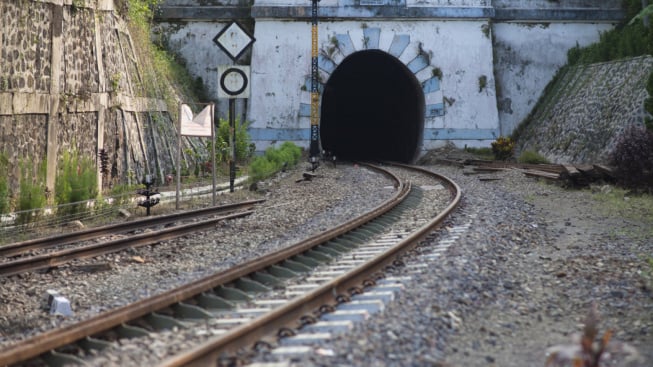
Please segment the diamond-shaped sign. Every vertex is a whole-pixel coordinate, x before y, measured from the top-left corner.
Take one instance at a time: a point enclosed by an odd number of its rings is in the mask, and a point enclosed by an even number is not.
[[[232,21],[229,25],[223,28],[216,36],[213,41],[235,62],[256,39],[250,34],[236,21]]]

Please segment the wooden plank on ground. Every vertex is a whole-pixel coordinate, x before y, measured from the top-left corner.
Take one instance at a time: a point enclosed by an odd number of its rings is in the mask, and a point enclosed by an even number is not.
[[[525,170],[524,173],[527,176],[532,177],[543,178],[551,180],[557,180],[560,178],[560,174],[545,171],[533,170]]]

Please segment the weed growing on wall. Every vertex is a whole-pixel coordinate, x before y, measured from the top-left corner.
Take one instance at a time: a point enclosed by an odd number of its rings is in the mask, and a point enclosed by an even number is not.
[[[153,44],[151,27],[154,13],[162,0],[117,0],[117,7],[120,13],[127,18],[131,35],[135,45],[135,50],[138,54],[141,64],[151,66],[140,71],[142,75],[142,88],[141,93],[148,97],[163,99],[166,103],[170,114],[173,120],[177,119],[178,108],[177,104],[180,97],[189,100],[199,100],[198,96],[203,90],[202,81],[192,78],[176,57],[168,52],[159,44]]]
[[[481,75],[478,79],[478,81],[479,93],[483,91],[487,86],[487,76],[483,75]]]
[[[95,164],[91,158],[85,157],[80,157],[76,151],[65,152],[58,165],[58,172],[55,181],[55,185],[56,201],[58,205],[77,203],[96,198],[98,194],[97,187],[97,176]],[[60,210],[64,213],[76,213],[81,210],[84,204],[66,205]]]

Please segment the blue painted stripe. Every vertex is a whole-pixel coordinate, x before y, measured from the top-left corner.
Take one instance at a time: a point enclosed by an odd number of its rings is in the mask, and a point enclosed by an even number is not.
[[[429,128],[424,130],[423,141],[436,140],[496,140],[500,135],[499,129],[466,129],[444,128]],[[252,141],[308,141],[310,138],[310,128],[299,128],[295,129],[289,128],[281,128],[277,129],[269,128],[249,128],[249,133]]]
[[[440,89],[440,79],[435,76],[431,78],[422,83],[422,87],[424,95],[425,94],[427,94],[441,90]]]
[[[311,115],[311,105],[309,104],[304,103],[300,103],[299,116],[302,117],[310,117]]]
[[[444,105],[444,103],[439,103],[435,104],[431,104],[426,106],[426,108],[425,117],[433,117],[444,116],[445,112]]]
[[[364,36],[366,45],[365,45],[367,49],[378,49],[379,47],[380,33],[381,32],[380,28],[365,28],[364,31]]]
[[[338,48],[344,56],[348,56],[356,51],[353,45],[353,43],[351,39],[349,34],[337,34],[336,37],[338,44]]]
[[[423,54],[418,54],[414,59],[409,62],[407,66],[409,70],[415,74],[427,67],[429,64],[429,57]]]
[[[318,55],[318,67],[324,71],[330,74],[335,70],[336,66],[334,62],[329,58],[322,55]]]
[[[466,129],[444,128],[430,128],[428,129],[424,129],[423,141],[432,140],[496,140],[500,135],[499,129]]]
[[[289,128],[250,128],[248,131],[253,142],[254,141],[264,140],[269,141],[293,141],[310,140],[310,128],[299,128],[295,129]]]
[[[398,58],[404,51],[410,42],[410,35],[395,35],[389,48],[388,53]]]

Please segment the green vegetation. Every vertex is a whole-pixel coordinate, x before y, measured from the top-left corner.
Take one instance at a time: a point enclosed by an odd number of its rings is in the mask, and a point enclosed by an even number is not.
[[[177,119],[178,109],[178,101],[181,96],[190,100],[198,100],[203,96],[204,92],[202,80],[192,78],[184,67],[181,59],[167,52],[159,39],[157,44],[152,42],[152,22],[155,10],[162,0],[116,0],[116,6],[120,14],[128,20],[130,33],[134,42],[134,46],[142,65],[150,66],[140,70],[141,78],[133,77],[133,81],[142,80],[142,84],[136,86],[138,91],[148,97],[163,99],[166,103],[172,119]],[[112,80],[112,84],[116,84],[116,80]],[[174,81],[174,86],[169,82]]]
[[[18,222],[22,224],[28,223],[38,217],[39,213],[30,211],[34,209],[44,208],[47,200],[44,181],[46,165],[42,163],[35,171],[31,163],[20,162],[21,172],[18,202],[18,211],[20,211],[18,218]]]
[[[641,0],[623,0],[623,6],[627,13],[626,20],[613,29],[601,34],[599,42],[583,48],[576,46],[568,51],[568,63],[559,70],[544,90],[540,99],[530,115],[524,119],[511,135],[513,139],[518,140],[525,128],[533,121],[534,113],[544,105],[544,101],[548,98],[558,82],[564,76],[571,66],[616,60],[629,57],[634,57],[646,55],[653,55],[653,26],[646,27],[643,20],[647,13],[650,17],[649,23],[653,25],[653,4],[649,5],[643,10]],[[649,76],[647,87],[649,96],[653,98],[653,76]],[[650,97],[645,103],[647,111],[653,115],[653,101]],[[653,122],[647,121],[649,129],[653,127]]]
[[[604,190],[592,196],[596,201],[596,209],[605,215],[616,218],[622,218],[629,221],[645,223],[651,224],[647,230],[642,230],[638,232],[619,233],[620,236],[625,236],[634,239],[642,239],[653,238],[653,195],[649,194],[636,195],[624,188],[613,187],[609,190]]]
[[[0,176],[0,214],[8,213],[10,209],[10,196],[8,179],[6,174]],[[0,172],[7,172],[8,168],[8,159],[5,153],[0,154]]]
[[[252,156],[254,147],[248,134],[247,129],[250,123],[248,122],[241,123],[237,119],[235,122],[235,148],[236,154],[235,161],[238,163],[246,163]],[[223,163],[228,162],[230,157],[229,140],[230,129],[228,120],[220,119],[216,137],[216,162]]]
[[[546,164],[550,162],[543,156],[536,152],[527,150],[522,152],[518,158],[518,162],[520,163],[535,164]]]
[[[56,203],[59,205],[77,203],[96,198],[98,194],[97,187],[97,176],[95,164],[93,160],[87,157],[80,157],[76,151],[71,152],[65,152],[58,165],[58,171],[55,182]],[[67,213],[76,213],[83,207],[83,203],[74,205],[65,206],[62,212]]]
[[[498,137],[497,140],[491,143],[491,148],[494,155],[495,159],[500,160],[506,160],[510,159],[513,155],[514,148],[515,144],[513,140],[509,137]]]
[[[483,75],[481,75],[478,79],[478,81],[479,93],[483,91],[487,86],[487,76]]]
[[[479,158],[479,159],[492,160],[494,159],[494,155],[492,149],[488,147],[465,147],[464,150],[469,153],[473,154]]]
[[[441,68],[437,67],[436,67],[432,70],[432,74],[435,78],[436,77],[441,80],[443,75]]]
[[[264,155],[256,158],[252,162],[249,168],[250,179],[254,182],[262,180],[270,176],[284,168],[284,166],[291,167],[297,164],[301,156],[302,151],[301,148],[290,142],[285,142],[278,148],[270,147],[266,150]]]

